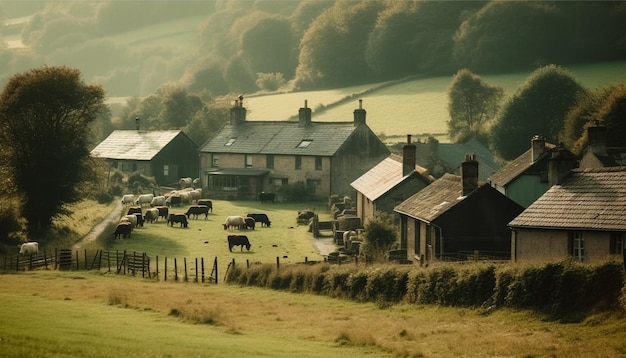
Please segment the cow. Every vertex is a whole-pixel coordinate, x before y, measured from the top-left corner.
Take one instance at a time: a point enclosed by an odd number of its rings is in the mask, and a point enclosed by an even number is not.
[[[199,189],[195,189],[189,192],[191,198],[191,202],[197,202],[202,196],[202,189],[198,188]]]
[[[241,247],[241,251],[243,251],[243,249],[244,245],[249,252],[250,250],[251,245],[247,236],[243,235],[228,235],[227,239],[228,241],[229,251],[233,252],[232,251],[233,246],[239,246]]]
[[[141,214],[142,212],[142,208],[139,206],[133,206],[129,207],[126,214],[129,215],[131,215],[137,213]]]
[[[197,205],[202,205],[207,206],[207,207],[209,210],[209,212],[212,212],[213,207],[212,206],[212,201],[207,199],[200,199],[197,201]]]
[[[130,238],[131,236],[132,228],[132,224],[129,222],[120,222],[117,226],[113,234],[113,235],[115,239],[122,238]]]
[[[208,217],[208,207],[203,205],[194,205],[190,206],[185,214],[189,219],[192,215],[197,219],[199,215],[204,214],[206,220]]]
[[[261,202],[263,204],[267,202],[275,203],[275,193],[269,193],[261,192],[259,195],[259,199]]]
[[[235,228],[235,227],[239,229],[245,225],[245,220],[243,216],[228,216],[225,221],[222,225],[223,225],[224,230],[227,230],[231,228]]]
[[[131,215],[126,215],[121,218],[120,221],[121,222],[126,221],[130,222],[132,226],[130,227],[134,228],[137,227],[137,216],[134,214],[129,214]]]
[[[249,229],[254,230],[255,228],[255,221],[253,218],[249,217],[244,217],[244,223],[243,228],[245,229]]]
[[[127,205],[131,205],[133,204],[135,199],[133,194],[126,194],[124,195],[123,195],[121,200],[122,204]]]
[[[157,222],[160,215],[159,214],[159,209],[157,208],[149,208],[151,209],[147,209],[144,216],[144,221],[147,222],[154,223],[156,220]],[[166,207],[165,207],[166,209],[168,208]]]
[[[38,243],[36,242],[26,242],[28,243],[23,243],[20,247],[20,249],[19,254],[24,255],[37,255],[38,253]]]
[[[188,188],[193,186],[193,182],[192,178],[188,177],[184,177],[186,178],[182,178],[179,180],[179,184],[181,188]]]
[[[166,206],[170,207],[173,206],[180,206],[182,202],[181,195],[177,193],[169,196],[166,198]]]
[[[170,215],[169,213],[167,224],[169,224],[173,227],[175,222],[176,223],[180,223],[180,227],[183,228],[187,228],[188,226],[187,216],[184,214],[175,213],[171,213]]]
[[[250,213],[252,214],[247,214],[247,217],[250,217],[254,219],[257,223],[261,223],[262,226],[270,227],[271,222],[270,221],[267,215],[263,213]]]
[[[131,214],[136,216],[136,226],[139,227],[143,227],[144,225],[144,221],[145,221],[143,216],[142,213],[133,213],[135,214]]]
[[[143,204],[151,204],[151,203],[154,198],[154,194],[143,194],[139,195],[135,202],[136,205],[143,206]]]
[[[159,213],[158,216],[163,218],[166,221],[169,216],[169,207],[167,206],[159,206],[155,208],[157,209]]]
[[[153,207],[157,206],[161,206],[165,205],[165,200],[166,200],[165,196],[155,196],[150,203],[150,206]]]

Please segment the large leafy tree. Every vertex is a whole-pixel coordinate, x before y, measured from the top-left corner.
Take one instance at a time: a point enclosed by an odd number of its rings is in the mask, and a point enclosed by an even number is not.
[[[21,214],[28,222],[29,235],[46,230],[55,216],[67,213],[67,205],[81,199],[81,184],[92,178],[92,174],[89,151],[90,141],[89,125],[106,109],[104,104],[105,92],[99,85],[89,85],[83,82],[80,71],[66,67],[51,67],[45,66],[14,75],[9,80],[0,96],[0,141],[7,152],[7,165],[12,170],[16,191],[23,195]]]
[[[504,96],[504,89],[499,86],[490,85],[484,81],[478,76],[466,69],[462,69],[455,74],[448,92],[449,101],[448,108],[450,119],[448,122],[449,136],[453,142],[464,142],[472,137],[482,138],[485,134],[485,124],[495,117],[500,107],[501,102]]]
[[[529,148],[531,138],[537,134],[542,135],[550,142],[559,143],[559,134],[563,128],[565,116],[576,104],[580,97],[585,95],[586,91],[573,77],[569,72],[555,65],[550,65],[537,69],[516,92],[513,96],[506,101],[490,131],[490,136],[492,147],[498,156],[505,160],[511,160],[518,156]]]
[[[365,238],[362,250],[365,255],[374,258],[375,261],[380,261],[386,258],[386,254],[393,244],[397,242],[398,238],[398,229],[393,220],[393,216],[390,214],[382,212],[376,212],[375,217],[368,221],[364,228],[364,232]]]

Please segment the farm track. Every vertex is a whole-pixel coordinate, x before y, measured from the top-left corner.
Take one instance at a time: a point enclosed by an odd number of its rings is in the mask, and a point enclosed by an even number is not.
[[[81,248],[83,245],[91,243],[97,239],[107,227],[109,225],[112,223],[117,223],[120,219],[123,212],[123,206],[119,199],[117,204],[110,214],[98,224],[92,228],[90,232],[72,246],[72,250],[75,251]]]

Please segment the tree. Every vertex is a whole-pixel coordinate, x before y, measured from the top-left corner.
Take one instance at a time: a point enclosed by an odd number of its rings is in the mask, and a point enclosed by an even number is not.
[[[466,69],[462,69],[455,74],[448,92],[449,101],[448,108],[450,119],[448,122],[449,136],[453,142],[464,142],[472,137],[482,138],[485,134],[484,127],[486,123],[495,117],[500,107],[501,102],[504,96],[504,91],[503,87],[490,85],[484,81],[478,76]]]
[[[573,77],[569,72],[555,65],[550,65],[535,70],[516,92],[503,106],[490,132],[490,141],[493,149],[499,157],[505,160],[512,160],[528,149],[531,138],[538,134],[544,136],[548,142],[559,143],[558,137],[563,128],[564,118],[586,91]]]
[[[15,188],[23,197],[21,214],[28,222],[29,235],[47,230],[53,218],[59,215],[68,213],[66,205],[81,200],[81,184],[92,178],[89,148],[90,143],[89,126],[105,108],[104,101],[105,94],[101,86],[85,84],[82,80],[80,70],[64,67],[51,67],[45,66],[11,76],[0,97],[0,141],[5,145],[8,167],[12,170]]]
[[[386,253],[398,239],[398,228],[393,222],[393,218],[391,214],[380,212],[376,212],[376,215],[365,224],[364,233],[365,237],[362,249],[362,252],[367,256],[373,257],[377,261],[386,258]]]

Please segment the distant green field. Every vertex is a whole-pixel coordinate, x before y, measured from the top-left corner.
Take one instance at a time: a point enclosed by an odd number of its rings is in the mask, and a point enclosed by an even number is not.
[[[390,143],[401,141],[408,134],[412,134],[416,139],[432,135],[444,142],[448,141],[446,133],[448,116],[447,107],[448,102],[447,91],[452,76],[410,80],[387,86],[376,84],[323,91],[291,93],[246,98],[244,104],[249,111],[248,120],[285,120],[297,115],[298,109],[304,105],[304,101],[308,99],[308,107],[313,109],[312,120],[317,121],[352,121],[354,109],[358,108],[358,100],[363,98],[363,107],[367,112],[367,123],[377,135],[383,134],[387,137],[386,141]],[[590,89],[626,82],[626,62],[572,66],[567,68],[580,83]],[[502,86],[509,96],[529,77],[530,71],[503,75],[486,75],[481,77],[488,82]],[[321,106],[325,106],[323,110],[316,110]]]

